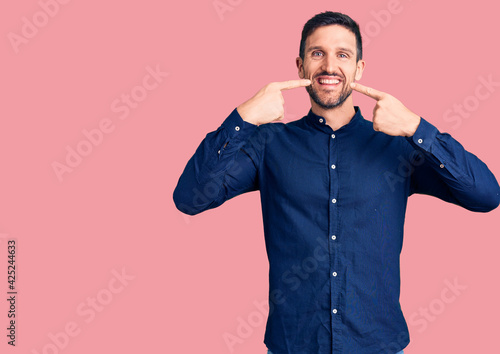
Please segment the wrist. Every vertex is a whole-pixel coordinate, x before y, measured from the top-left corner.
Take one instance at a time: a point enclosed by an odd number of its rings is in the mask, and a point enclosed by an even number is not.
[[[255,125],[258,125],[257,121],[256,121],[246,109],[244,105],[244,103],[236,108],[238,113],[245,122]]]
[[[411,115],[408,121],[408,125],[406,130],[405,132],[405,136],[410,137],[412,137],[415,133],[419,126],[420,125],[421,117],[416,114],[412,112],[411,111]]]

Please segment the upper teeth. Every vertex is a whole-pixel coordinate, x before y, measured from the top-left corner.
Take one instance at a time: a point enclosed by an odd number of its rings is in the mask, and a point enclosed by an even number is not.
[[[320,79],[319,82],[323,84],[336,84],[340,82],[339,80],[335,79]]]

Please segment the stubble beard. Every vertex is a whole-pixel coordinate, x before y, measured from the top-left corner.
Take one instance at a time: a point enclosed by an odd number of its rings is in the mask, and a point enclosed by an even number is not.
[[[329,97],[326,99],[321,99],[317,90],[313,86],[314,83],[308,86],[306,86],[306,90],[309,94],[312,100],[319,106],[324,109],[334,109],[342,105],[345,101],[352,93],[352,89],[345,85],[345,81],[342,81],[343,85],[342,90],[339,95],[337,99]]]

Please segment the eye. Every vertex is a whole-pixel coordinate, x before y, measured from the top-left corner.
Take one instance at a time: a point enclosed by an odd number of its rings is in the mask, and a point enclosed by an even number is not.
[[[323,53],[319,51],[313,51],[312,54],[313,57],[319,57],[323,55]]]
[[[343,53],[342,53],[338,55],[342,58],[348,58],[348,55],[347,55]]]

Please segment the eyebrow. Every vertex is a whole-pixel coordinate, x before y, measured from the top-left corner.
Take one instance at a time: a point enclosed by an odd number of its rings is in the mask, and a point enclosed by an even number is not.
[[[339,51],[344,51],[350,53],[352,56],[354,53],[351,49],[344,47],[340,47],[336,49]],[[323,50],[323,47],[321,46],[315,46],[308,49],[307,52],[308,53],[314,50]]]

